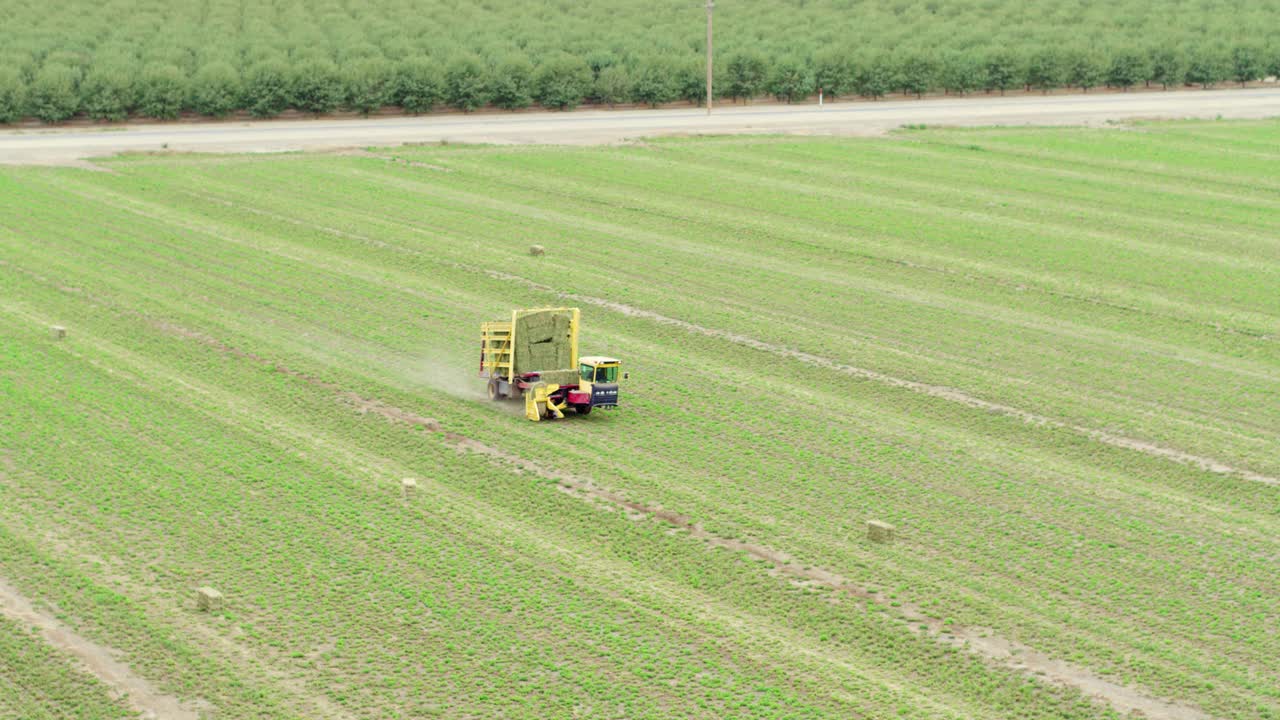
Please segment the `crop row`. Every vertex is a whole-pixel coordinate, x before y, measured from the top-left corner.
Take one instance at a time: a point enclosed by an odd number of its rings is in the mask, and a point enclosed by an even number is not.
[[[221,637],[192,650],[215,655],[228,641],[306,684],[354,716],[405,717],[457,709],[536,717],[601,707],[628,717],[700,716],[815,717],[853,713],[940,717],[1020,714],[1026,717],[1096,717],[1106,712],[1073,694],[1061,692],[918,638],[881,613],[866,613],[857,604],[790,587],[754,563],[615,513],[605,513],[525,476],[451,449],[439,439],[335,403],[329,390],[157,328],[128,312],[132,304],[95,274],[74,274],[59,266],[84,292],[74,296],[30,278],[8,285],[45,312],[83,311],[77,341],[52,349],[24,340],[9,346],[5,365],[17,379],[8,398],[36,411],[39,422],[28,424],[15,462],[22,470],[7,492],[3,523],[26,534],[54,533],[61,562],[0,544],[4,570],[79,615],[96,601],[76,591],[90,584],[30,567],[66,565],[90,552],[106,561],[78,564],[79,571],[114,588],[97,594],[100,604],[144,604],[151,635],[184,648],[183,637]],[[163,650],[128,637],[117,619],[106,617],[95,627],[150,671],[170,666],[169,682],[241,717],[269,716],[279,708],[254,708],[237,691],[251,667],[198,675]],[[186,587],[216,581],[235,598],[226,614],[203,619],[181,609]],[[393,479],[410,472],[422,479],[420,498],[400,499]],[[267,675],[268,697],[301,714],[285,683],[275,687]],[[18,336],[26,313],[5,312],[0,325]],[[36,370],[61,379],[53,390],[26,382]]]
[[[345,389],[438,419],[447,429],[514,448],[527,457],[692,516],[716,534],[759,540],[925,607],[939,618],[990,627],[1054,655],[1231,717],[1268,717],[1277,702],[1264,670],[1277,650],[1273,625],[1274,495],[1269,488],[1100,444],[1072,431],[1045,429],[686,329],[586,306],[591,349],[624,356],[634,375],[623,411],[547,427],[477,406],[469,368],[449,370],[474,349],[474,323],[517,306],[571,301],[484,271],[497,269],[587,298],[605,297],[700,326],[953,388],[1090,426],[1114,428],[1271,472],[1276,357],[1263,336],[1275,324],[1267,162],[1275,124],[1180,124],[1126,133],[1044,131],[926,132],[891,141],[733,140],[658,143],[655,147],[551,152],[534,149],[421,148],[393,151],[421,168],[366,158],[135,159],[113,162],[114,175],[31,171],[5,189],[9,208],[40,208],[54,195],[73,202],[24,215],[23,235],[5,246],[11,261],[51,275],[108,305],[168,320]],[[306,390],[294,375],[252,372],[231,354],[171,347],[180,334],[155,337],[99,324],[161,368],[197,368],[208,387],[237,387],[339,436],[414,468],[422,441],[375,416],[349,428],[358,404]],[[904,545],[886,553],[860,543],[862,523],[872,516],[899,523]],[[70,316],[85,314],[77,297],[42,294],[41,304]],[[1232,283],[1202,283],[1208,269],[1221,267]],[[1084,248],[1111,252],[1112,264],[1090,263]],[[512,507],[523,504],[526,478],[512,481]],[[522,255],[535,240],[550,250],[538,261]]]

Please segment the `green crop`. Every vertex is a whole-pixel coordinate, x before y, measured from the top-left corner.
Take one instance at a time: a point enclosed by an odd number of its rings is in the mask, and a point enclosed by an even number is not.
[[[100,720],[137,717],[122,702],[109,696],[107,687],[88,674],[74,667],[70,657],[52,650],[37,633],[6,617],[0,616],[0,716],[36,720],[71,717]]]
[[[1150,697],[1197,707],[1213,717],[1277,718],[1280,394],[1277,122],[1147,124],[1106,130],[918,130],[885,139],[713,138],[605,148],[414,147],[347,155],[125,157],[101,163],[112,172],[33,168],[0,170],[0,576],[89,638],[124,652],[131,667],[167,693],[207,702],[231,717],[748,717],[1089,718],[1121,715],[1104,703],[945,641],[951,632],[1009,640]],[[581,306],[583,352],[620,356],[630,374],[617,411],[537,425],[485,399],[475,368],[479,325],[520,307]],[[227,595],[224,613],[197,613],[191,589],[208,584]],[[896,525],[894,545],[866,542],[867,520]]]

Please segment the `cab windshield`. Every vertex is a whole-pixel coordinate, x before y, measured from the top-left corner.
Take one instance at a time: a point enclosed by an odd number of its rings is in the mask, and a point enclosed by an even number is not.
[[[614,365],[595,367],[584,364],[580,366],[580,374],[583,380],[605,383],[616,383],[619,365]]]

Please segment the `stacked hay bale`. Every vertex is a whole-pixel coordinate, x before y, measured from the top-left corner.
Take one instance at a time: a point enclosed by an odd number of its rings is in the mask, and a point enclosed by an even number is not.
[[[543,381],[560,384],[567,384],[575,380],[577,371],[573,366],[572,349],[572,310],[542,310],[519,314],[515,321],[516,355],[515,375],[530,372],[541,372]]]

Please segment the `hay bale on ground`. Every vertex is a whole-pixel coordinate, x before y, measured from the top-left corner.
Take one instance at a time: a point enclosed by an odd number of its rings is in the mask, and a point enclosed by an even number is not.
[[[52,336],[55,340],[60,340],[65,338],[67,333],[66,328],[62,326],[51,326],[50,329]]]
[[[534,244],[529,247],[529,254],[536,257],[539,256],[543,256],[545,253],[545,248],[540,245]]]
[[[222,593],[208,586],[197,588],[196,593],[197,607],[201,610],[209,612],[217,612],[222,610],[224,606],[224,599]]]
[[[401,482],[402,495],[407,498],[412,496],[416,492],[417,486],[416,479],[412,478],[404,478]]]
[[[891,524],[880,521],[872,520],[867,523],[868,537],[871,541],[881,543],[890,543],[894,541],[895,535],[895,527]]]

